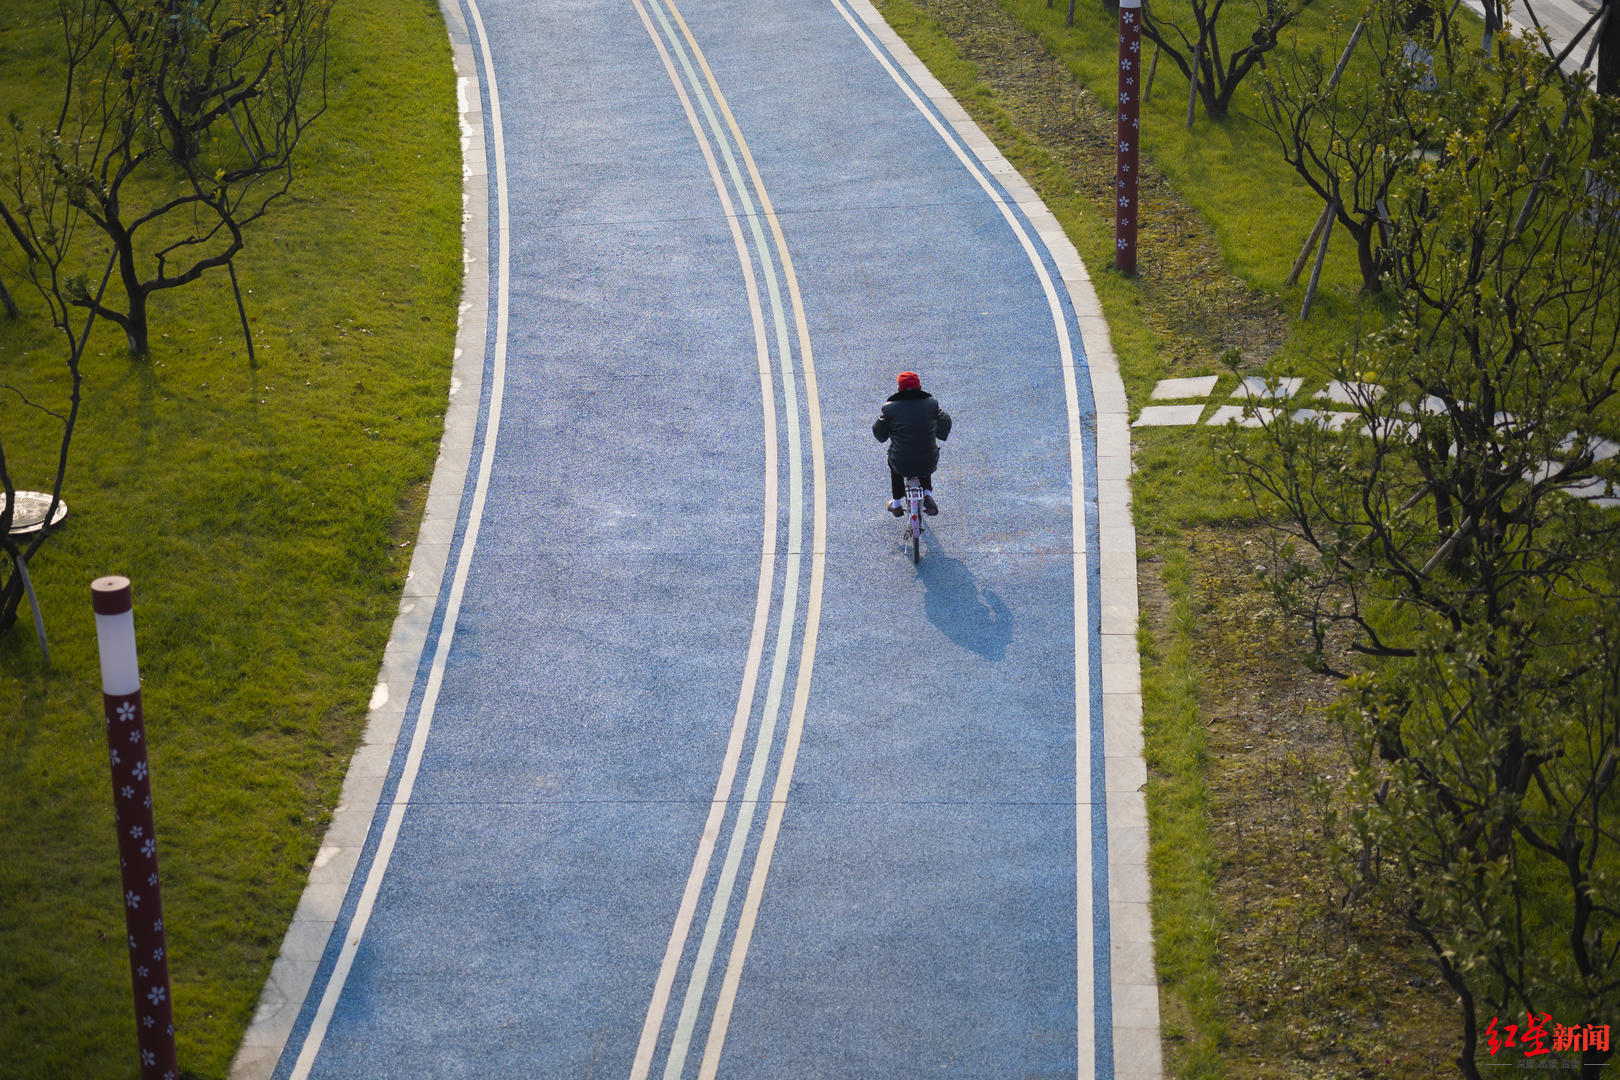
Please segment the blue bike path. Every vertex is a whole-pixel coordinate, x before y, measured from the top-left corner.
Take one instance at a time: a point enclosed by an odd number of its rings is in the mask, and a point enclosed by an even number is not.
[[[462,11],[487,62],[480,71],[492,233],[510,239],[493,292],[480,413],[446,572],[387,780],[325,952],[273,1073],[278,1077],[1113,1077],[1095,416],[1077,320],[1052,256],[996,177],[969,163],[934,104],[841,0],[465,0]],[[934,484],[941,504],[914,568],[887,513],[887,468],[869,427],[898,370],[914,369],[957,420]]]

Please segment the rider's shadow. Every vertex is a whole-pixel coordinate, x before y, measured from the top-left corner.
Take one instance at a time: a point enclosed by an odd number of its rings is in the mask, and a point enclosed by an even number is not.
[[[926,588],[925,612],[929,620],[955,643],[994,662],[1002,660],[1012,636],[1012,613],[996,591],[980,586],[964,561],[949,557],[937,538],[938,534],[930,531],[918,573]]]

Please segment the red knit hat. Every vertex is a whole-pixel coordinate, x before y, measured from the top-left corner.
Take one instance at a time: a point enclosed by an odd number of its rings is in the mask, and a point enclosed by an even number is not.
[[[916,373],[911,371],[902,371],[897,377],[898,388],[901,390],[916,390],[921,388],[920,376]]]

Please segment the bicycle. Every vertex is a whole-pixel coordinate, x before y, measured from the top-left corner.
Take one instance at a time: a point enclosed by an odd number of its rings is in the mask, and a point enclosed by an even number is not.
[[[902,540],[903,547],[909,544],[914,564],[920,563],[920,537],[924,530],[923,519],[924,494],[920,479],[913,476],[904,479],[907,514]]]

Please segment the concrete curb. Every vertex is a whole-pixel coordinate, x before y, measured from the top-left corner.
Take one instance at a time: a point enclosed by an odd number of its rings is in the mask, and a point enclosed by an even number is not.
[[[1158,981],[1154,959],[1147,858],[1148,844],[1139,652],[1136,544],[1130,494],[1131,453],[1128,405],[1106,322],[1085,266],[1060,224],[1031,187],[867,0],[845,0],[1017,205],[1051,253],[1073,305],[1080,331],[1097,413],[1097,457],[1102,605],[1101,617],[1105,771],[1115,1080],[1161,1080],[1163,1070],[1159,1025]]]
[[[439,597],[458,520],[479,417],[487,335],[490,279],[488,177],[478,67],[470,35],[459,4],[447,2],[440,5],[451,45],[456,76],[464,183],[463,192],[464,280],[444,429],[413,556],[369,710],[366,728],[346,773],[341,795],[303,894],[231,1067],[230,1080],[269,1080],[305,1002],[378,807]]]

